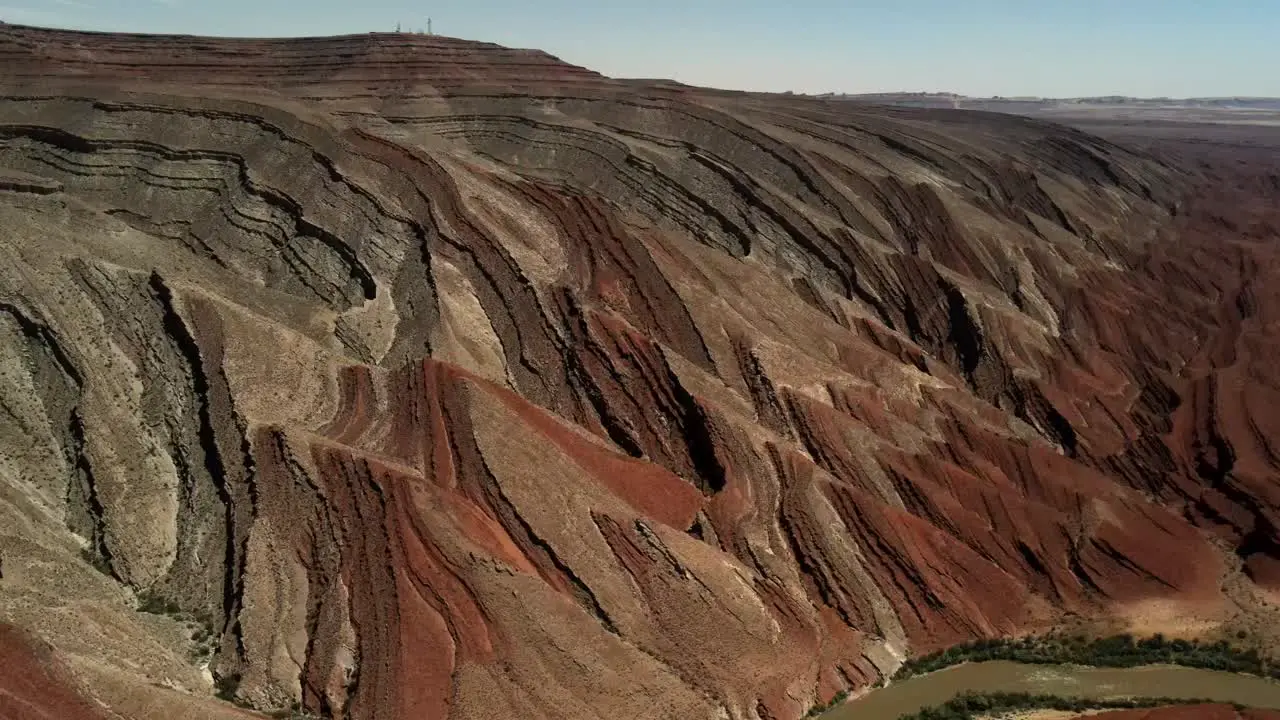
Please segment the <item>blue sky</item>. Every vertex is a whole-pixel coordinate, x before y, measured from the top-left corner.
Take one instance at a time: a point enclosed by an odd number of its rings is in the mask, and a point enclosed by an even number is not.
[[[694,84],[757,90],[810,92],[951,91],[977,95],[1073,96],[1115,94],[1151,96],[1280,95],[1280,0],[815,0],[647,0],[643,3],[613,0],[359,0],[0,0],[0,18],[9,22],[109,30],[267,36],[351,33],[423,26],[430,15],[437,33],[546,50],[565,59],[617,77],[667,77]]]

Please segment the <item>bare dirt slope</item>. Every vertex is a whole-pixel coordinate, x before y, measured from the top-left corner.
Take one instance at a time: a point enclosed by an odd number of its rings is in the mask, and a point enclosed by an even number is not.
[[[110,717],[238,717],[241,707],[373,720],[420,718],[796,718],[837,691],[868,686],[908,655],[966,639],[1043,629],[1071,617],[1171,624],[1259,617],[1280,582],[1277,353],[1279,186],[1274,170],[1160,160],[1068,128],[996,114],[904,109],[613,81],[540,53],[427,36],[378,35],[272,41],[81,34],[0,25],[0,619],[38,638],[72,694],[49,705],[86,698]]]

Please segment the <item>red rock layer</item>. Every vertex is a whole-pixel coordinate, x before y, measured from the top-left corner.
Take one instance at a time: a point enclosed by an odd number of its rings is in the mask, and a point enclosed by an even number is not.
[[[1277,460],[1270,449],[1278,184],[1272,170],[1209,169],[1160,161],[1076,131],[1006,116],[888,108],[611,81],[537,54],[442,38],[382,35],[304,40],[237,40],[63,33],[0,27],[0,162],[0,214],[15,230],[3,242],[0,397],[22,420],[0,425],[15,468],[2,496],[38,498],[14,513],[61,542],[46,553],[90,572],[70,548],[83,545],[110,587],[147,591],[208,622],[217,642],[208,665],[225,695],[255,707],[355,718],[796,718],[842,689],[859,689],[892,670],[903,656],[964,640],[1047,628],[1065,617],[1103,618],[1144,600],[1212,606],[1235,562],[1261,585],[1277,583]],[[219,88],[252,86],[254,100],[229,100]],[[157,632],[141,622],[103,637]]]
[[[52,650],[29,637],[22,630],[6,624],[0,624],[0,696],[0,716],[9,720],[68,720],[72,718],[88,720],[110,717],[104,710],[82,695],[66,671],[56,659]]]

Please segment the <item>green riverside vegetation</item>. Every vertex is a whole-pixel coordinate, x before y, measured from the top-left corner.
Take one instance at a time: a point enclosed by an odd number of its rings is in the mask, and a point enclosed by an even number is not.
[[[1071,664],[1101,667],[1124,668],[1155,664],[1169,664],[1255,675],[1280,679],[1280,666],[1271,663],[1254,649],[1240,649],[1223,640],[1212,643],[1179,639],[1170,640],[1159,634],[1139,640],[1128,633],[1094,640],[1083,636],[1064,636],[1054,635],[1013,639],[981,640],[956,646],[908,661],[894,674],[894,680],[900,680],[962,663],[1000,660],[1031,664]]]
[[[1136,698],[1092,699],[1021,693],[964,693],[941,705],[924,709],[914,714],[904,716],[898,720],[971,720],[976,717],[1015,711],[1034,710],[1055,710],[1071,712],[1083,712],[1093,710],[1112,710],[1159,707],[1177,705],[1191,705],[1215,702],[1210,700],[1195,700],[1180,698]],[[1236,705],[1238,711],[1244,706]]]
[[[842,690],[835,695],[828,703],[820,703],[811,708],[803,718],[812,718],[820,715],[842,703],[850,696],[848,691]]]

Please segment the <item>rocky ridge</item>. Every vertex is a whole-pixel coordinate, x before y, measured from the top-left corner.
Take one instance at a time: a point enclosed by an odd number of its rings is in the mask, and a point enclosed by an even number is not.
[[[904,656],[967,639],[1043,629],[1068,618],[1128,617],[1135,608],[1214,616],[1280,588],[1274,356],[1278,174],[1157,159],[1065,127],[996,114],[899,108],[611,80],[543,54],[430,36],[378,35],[286,41],[72,33],[0,26],[0,620],[46,643],[72,698],[88,698],[112,717],[238,717],[244,707],[356,718],[795,718],[841,689],[861,689],[892,671]]]

